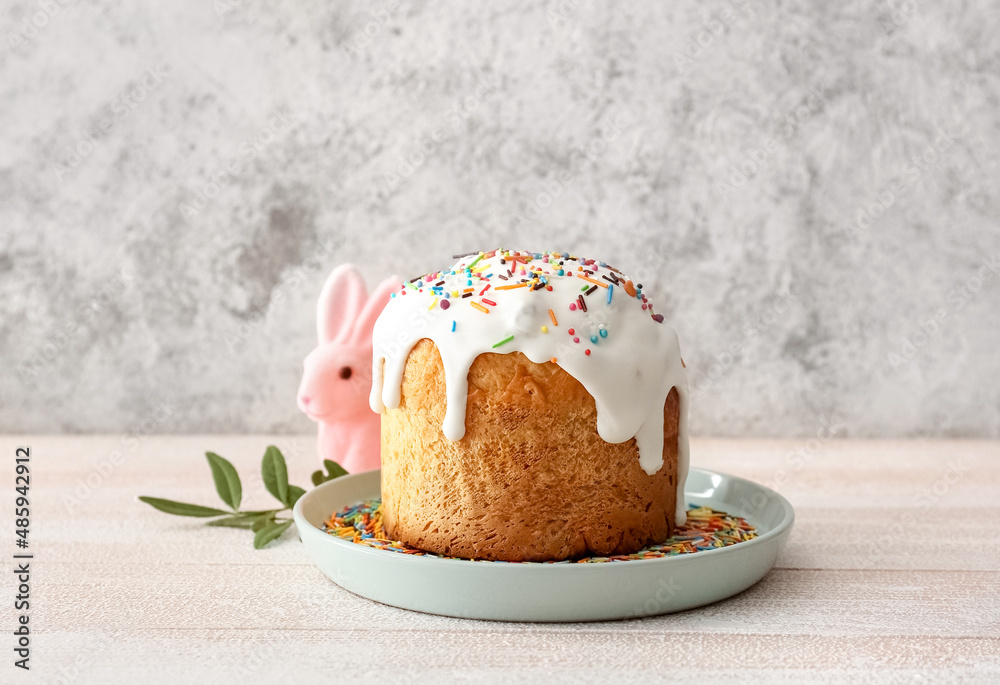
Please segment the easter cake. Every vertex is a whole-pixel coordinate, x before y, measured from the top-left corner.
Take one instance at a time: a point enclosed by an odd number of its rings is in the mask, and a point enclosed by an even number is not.
[[[452,267],[405,282],[392,296],[374,325],[371,408],[381,414],[382,516],[387,535],[412,547],[445,556],[507,561],[548,561],[630,553],[665,540],[686,520],[683,487],[688,464],[687,385],[677,337],[637,283],[606,263],[562,253],[535,253],[499,250],[460,256]]]

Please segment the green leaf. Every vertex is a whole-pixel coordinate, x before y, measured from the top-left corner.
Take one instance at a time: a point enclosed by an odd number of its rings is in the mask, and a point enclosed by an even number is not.
[[[293,485],[289,485],[289,500],[287,503],[289,507],[293,507],[297,501],[301,496],[305,494],[305,490],[303,488]]]
[[[285,521],[280,523],[272,522],[267,525],[256,532],[254,539],[254,549],[260,549],[279,537],[292,525],[293,521]]]
[[[245,528],[250,528],[255,520],[254,517],[246,517],[238,515],[235,515],[207,522],[207,526],[222,527]]]
[[[279,449],[273,445],[267,447],[262,464],[262,476],[267,490],[282,503],[287,503],[289,486],[286,462]]]
[[[207,522],[207,525],[218,527],[230,527],[251,528],[260,518],[264,522],[269,517],[273,518],[278,510],[265,510],[261,511],[249,511],[239,512],[222,518]]]
[[[348,472],[336,462],[329,460],[324,460],[324,464],[327,470],[325,475],[322,470],[315,471],[312,475],[311,479],[314,486],[317,486],[323,483],[348,474]]]
[[[165,499],[145,496],[141,496],[137,499],[152,506],[156,509],[165,513],[181,516],[198,517],[212,517],[222,515],[228,515],[230,512],[223,510],[193,504],[183,503]]]
[[[331,480],[348,474],[348,472],[338,463],[331,460],[325,459],[324,464],[329,475],[327,476],[325,480]]]
[[[210,466],[217,491],[221,499],[235,511],[238,511],[242,495],[242,487],[237,471],[229,461],[212,452],[206,452],[206,457]]]
[[[267,511],[269,512],[264,512],[256,517],[253,522],[251,529],[255,532],[260,530],[270,523],[274,521],[276,511]]]

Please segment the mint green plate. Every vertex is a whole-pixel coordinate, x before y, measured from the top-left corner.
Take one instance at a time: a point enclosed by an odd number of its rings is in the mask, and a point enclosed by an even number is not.
[[[514,564],[472,561],[408,555],[380,550],[339,539],[322,532],[323,523],[334,511],[380,495],[380,471],[345,476],[322,485],[300,497],[293,514],[302,540],[319,569],[337,584],[354,593],[385,604],[421,612],[464,618],[510,621],[565,622],[631,618],[676,612],[724,600],[746,589],[762,579],[773,566],[790,533],[795,515],[789,502],[778,493],[745,479],[699,469],[691,469],[685,487],[688,504],[704,505],[746,518],[758,529],[758,538],[727,547],[671,557],[592,564]]]

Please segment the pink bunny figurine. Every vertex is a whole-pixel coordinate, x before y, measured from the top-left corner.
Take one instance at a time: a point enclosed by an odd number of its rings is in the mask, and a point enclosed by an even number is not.
[[[320,458],[335,460],[352,473],[380,468],[380,417],[370,409],[369,400],[372,377],[372,332],[375,321],[390,298],[390,293],[401,286],[400,278],[392,277],[380,283],[369,298],[363,278],[351,264],[337,266],[325,282],[318,304],[317,321],[319,345],[305,358],[303,375],[298,394],[298,406],[309,418],[318,423],[318,450]]]

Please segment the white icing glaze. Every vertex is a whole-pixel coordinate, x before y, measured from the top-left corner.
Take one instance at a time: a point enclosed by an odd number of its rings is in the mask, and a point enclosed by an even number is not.
[[[478,354],[520,352],[537,364],[553,360],[582,384],[595,399],[598,433],[606,442],[619,443],[635,437],[642,468],[651,476],[662,467],[663,431],[663,407],[670,389],[677,388],[680,402],[676,525],[686,522],[686,506],[683,490],[688,468],[688,389],[676,332],[669,326],[652,318],[652,306],[640,293],[630,297],[624,284],[628,277],[599,262],[541,254],[499,250],[460,259],[453,267],[405,285],[391,299],[376,322],[373,333],[373,380],[370,403],[376,413],[399,406],[405,362],[413,346],[424,337],[434,342],[440,352],[446,377],[447,401],[443,432],[452,441],[464,436],[469,371]],[[522,281],[541,282],[531,270],[537,268],[551,289],[526,287],[503,289]],[[514,273],[508,276],[512,263],[500,264],[500,260],[510,254],[521,256]],[[611,287],[598,287],[588,296],[580,288],[595,285],[581,276]],[[588,311],[568,306],[583,295]],[[604,276],[621,279],[613,287]],[[471,297],[460,297],[469,287],[473,289]],[[551,321],[550,308],[558,325]]]

